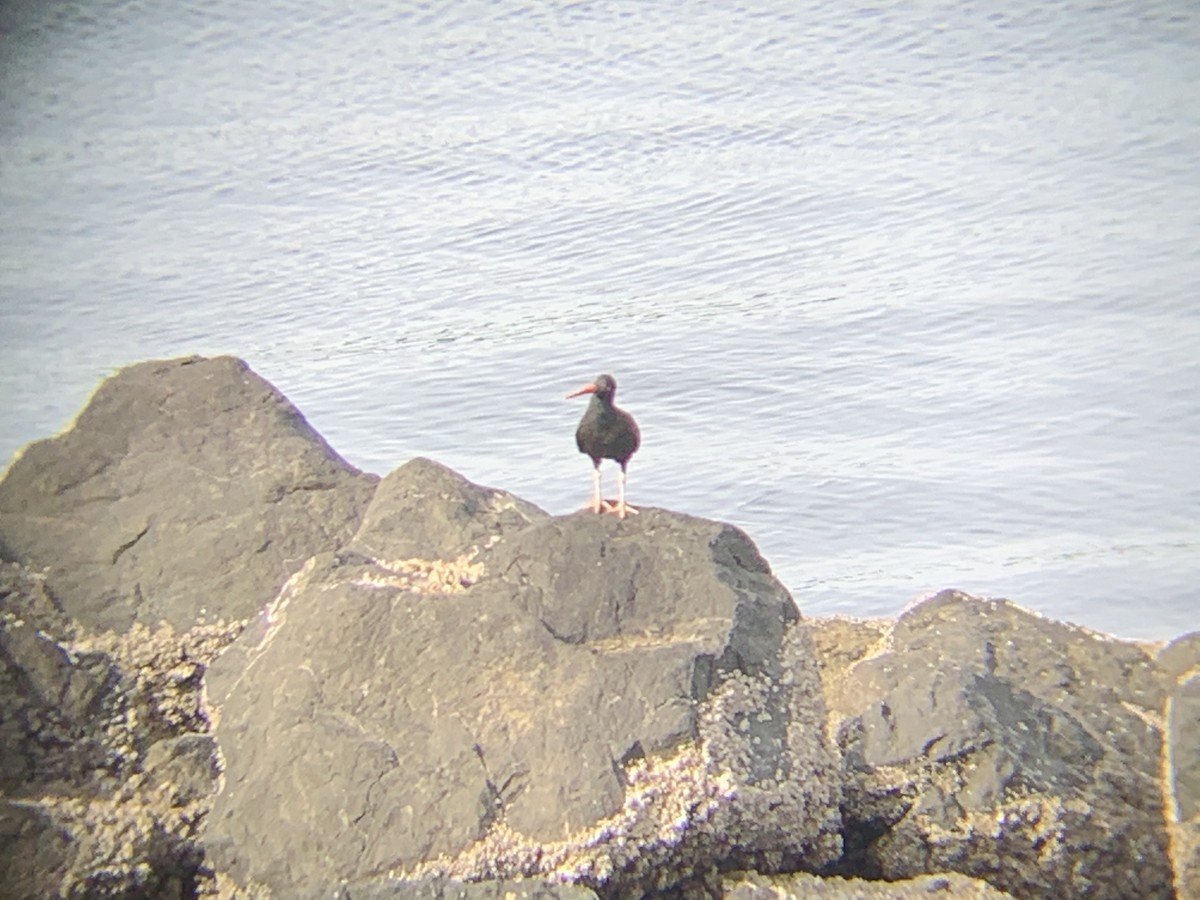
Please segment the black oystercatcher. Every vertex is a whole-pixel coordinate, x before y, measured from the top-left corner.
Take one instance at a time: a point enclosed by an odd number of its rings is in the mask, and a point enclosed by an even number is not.
[[[594,465],[593,482],[594,486],[592,512],[613,511],[622,519],[628,513],[637,513],[636,509],[627,506],[625,501],[626,473],[627,464],[640,445],[640,434],[637,424],[629,413],[614,406],[616,383],[613,377],[605,374],[598,377],[595,381],[568,395],[567,399],[586,394],[592,395],[587,409],[580,422],[576,432],[576,441],[579,451],[591,457]],[[600,463],[603,458],[614,459],[620,464],[618,501],[615,506],[601,497]]]

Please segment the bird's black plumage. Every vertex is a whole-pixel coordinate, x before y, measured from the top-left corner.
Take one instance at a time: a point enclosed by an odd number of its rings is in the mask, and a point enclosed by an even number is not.
[[[611,375],[600,375],[595,381],[572,393],[568,397],[591,394],[589,404],[576,430],[576,443],[579,450],[591,458],[594,466],[593,481],[594,485],[592,508],[594,512],[613,511],[623,518],[627,512],[638,512],[625,504],[625,480],[627,464],[640,445],[640,431],[632,415],[614,405],[616,382]],[[619,493],[616,506],[602,499],[600,488],[600,462],[605,458],[617,461],[621,468],[618,478]]]
[[[576,441],[578,449],[592,458],[594,465],[599,466],[601,459],[615,459],[625,470],[630,459],[640,446],[640,431],[632,415],[614,406],[616,381],[610,375],[601,375],[593,383],[588,407],[583,416],[576,431]]]

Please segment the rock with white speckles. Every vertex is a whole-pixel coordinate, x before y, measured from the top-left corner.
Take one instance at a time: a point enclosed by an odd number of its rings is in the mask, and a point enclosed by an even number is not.
[[[202,733],[179,737],[178,733],[208,727],[199,710],[200,675],[206,662],[234,636],[235,628],[205,627],[177,636],[169,627],[153,632],[138,624],[130,634],[90,633],[62,614],[47,591],[44,576],[9,564],[0,568],[0,782],[6,798],[0,805],[0,895],[5,898],[123,896],[191,897],[201,861],[195,836],[215,783],[212,737]],[[161,777],[146,778],[143,763]]]
[[[418,460],[385,479],[350,548],[299,573],[258,626],[214,669],[212,699],[226,775],[207,827],[209,857],[236,877],[289,895],[320,878],[549,878],[630,890],[664,890],[712,861],[770,866],[829,864],[840,853],[837,760],[824,736],[824,709],[811,641],[789,596],[744,534],[727,525],[652,509],[624,520],[583,513],[554,519],[508,495],[476,486],[440,466]],[[413,545],[414,519],[438,524],[424,544]],[[439,556],[436,560],[380,558],[418,552]]]
[[[726,900],[851,900],[925,900],[932,896],[952,897],[956,900],[1002,900],[1011,896],[981,880],[968,878],[957,873],[937,873],[896,881],[869,881],[857,878],[823,877],[806,873],[772,876],[744,872],[732,874],[724,879],[722,897]]]
[[[296,895],[297,900],[350,900],[596,900],[597,896],[595,892],[583,886],[561,883],[544,882],[532,879],[501,881],[464,882],[439,878],[411,881],[397,879],[378,878],[320,888],[305,896]]]
[[[936,870],[957,871],[983,879],[1018,896],[1170,897],[1172,877],[1159,776],[1163,743],[1162,715],[1169,680],[1148,649],[1036,616],[1012,604],[946,591],[906,611],[899,619],[868,638],[857,654],[830,655],[824,674],[838,742],[847,759],[847,867],[860,874],[895,879]]]

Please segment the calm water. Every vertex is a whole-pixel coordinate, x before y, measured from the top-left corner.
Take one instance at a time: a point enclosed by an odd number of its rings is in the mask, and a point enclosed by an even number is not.
[[[160,2],[6,0],[0,21],[0,457],[66,426],[102,377],[126,362],[195,352],[239,354],[284,391],[351,463],[383,474],[418,453],[562,513],[589,497],[589,464],[572,445],[583,403],[562,396],[600,372],[612,372],[645,437],[630,470],[631,501],[732,521],[748,530],[807,613],[894,614],[915,596],[947,585],[1014,599],[1043,613],[1131,637],[1164,638],[1200,624],[1200,10],[1191,2],[901,3],[885,11],[779,0],[732,9],[716,3],[445,4],[218,1],[193,11]]]

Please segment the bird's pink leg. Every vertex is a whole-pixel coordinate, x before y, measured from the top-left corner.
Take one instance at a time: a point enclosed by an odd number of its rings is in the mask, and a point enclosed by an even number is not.
[[[592,512],[598,514],[603,510],[604,502],[601,497],[601,474],[598,466],[593,469],[593,489]]]
[[[638,514],[638,510],[626,504],[626,473],[623,468],[618,475],[618,501],[614,510],[619,518],[625,518],[627,513]]]

